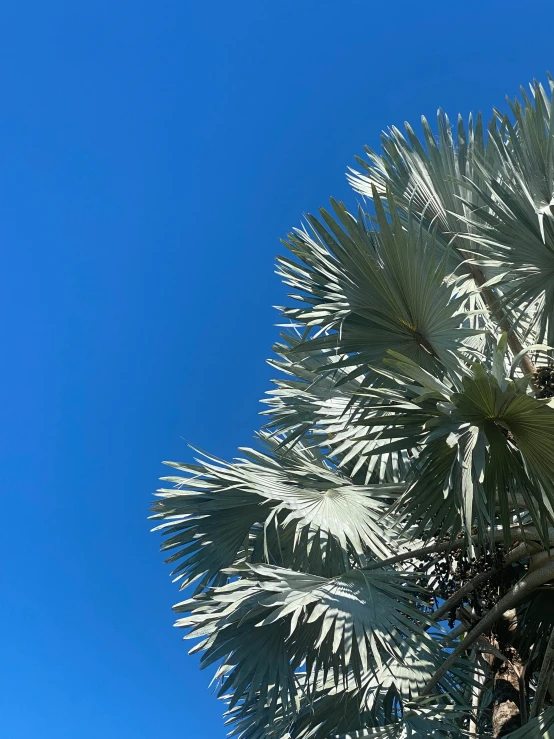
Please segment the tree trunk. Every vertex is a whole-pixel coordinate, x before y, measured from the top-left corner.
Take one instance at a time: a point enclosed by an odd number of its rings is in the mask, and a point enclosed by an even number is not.
[[[500,662],[494,675],[493,702],[492,714],[493,734],[495,738],[503,737],[521,726],[520,705],[519,672],[513,662]]]

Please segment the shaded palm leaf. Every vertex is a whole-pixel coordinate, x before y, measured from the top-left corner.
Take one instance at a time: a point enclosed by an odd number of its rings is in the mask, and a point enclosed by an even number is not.
[[[361,728],[372,723],[373,718],[366,699],[367,688],[363,685],[359,688],[353,684],[346,688],[334,686],[333,680],[319,681],[315,689],[303,683],[304,675],[298,675],[299,690],[298,709],[295,716],[287,715],[279,706],[276,716],[271,717],[269,710],[265,709],[261,716],[257,713],[257,701],[249,701],[227,713],[227,723],[233,725],[230,736],[238,735],[243,739],[327,739],[331,736],[355,727]]]
[[[336,739],[422,739],[440,736],[451,739],[461,739],[468,734],[460,726],[460,719],[465,718],[465,712],[451,705],[434,705],[425,699],[406,704],[402,716],[397,722],[384,726],[352,731],[338,737]]]
[[[525,510],[542,530],[545,543],[549,540],[545,526],[554,505],[553,485],[554,467],[554,409],[545,401],[538,400],[525,393],[525,387],[507,379],[500,385],[494,375],[478,364],[473,365],[470,373],[451,382],[450,388],[407,358],[393,354],[388,363],[405,388],[380,399],[387,414],[379,418],[371,417],[366,420],[371,433],[399,448],[410,449],[419,446],[420,450],[413,462],[413,482],[397,505],[403,512],[416,536],[436,535],[437,531],[455,536],[463,530],[470,532],[474,523],[480,532],[496,523],[498,507],[499,522],[504,526],[507,538],[512,515],[520,510],[516,492],[525,499]],[[367,394],[376,394],[374,390],[366,389]]]
[[[506,735],[506,739],[552,739],[554,736],[554,707],[551,707],[515,731]]]

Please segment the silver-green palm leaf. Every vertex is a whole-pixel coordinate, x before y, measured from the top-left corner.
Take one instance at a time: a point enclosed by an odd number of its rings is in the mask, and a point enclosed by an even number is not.
[[[284,309],[283,316],[307,328],[317,327],[317,331],[296,347],[291,352],[317,352],[330,349],[344,356],[337,364],[342,367],[356,365],[356,372],[381,360],[390,349],[401,352],[431,369],[449,363],[465,339],[476,334],[474,330],[463,325],[465,317],[458,314],[465,297],[455,297],[445,280],[446,260],[431,235],[421,231],[414,222],[408,222],[407,229],[393,209],[390,223],[378,196],[375,192],[376,228],[372,227],[360,209],[356,219],[347,212],[343,204],[331,201],[337,221],[322,209],[322,222],[310,217],[311,235],[305,230],[293,232],[286,243],[297,260],[279,258],[279,273],[287,284],[301,292],[292,296],[305,303],[306,307]]]

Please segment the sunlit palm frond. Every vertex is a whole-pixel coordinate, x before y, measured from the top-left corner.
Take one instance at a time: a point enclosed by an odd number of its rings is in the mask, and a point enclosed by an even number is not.
[[[483,123],[480,115],[474,120],[470,115],[467,128],[459,115],[455,133],[447,116],[443,111],[439,111],[437,118],[438,137],[433,133],[427,120],[422,117],[423,141],[419,139],[411,126],[406,122],[406,137],[396,126],[382,136],[383,154],[378,154],[366,146],[367,161],[361,158],[356,158],[363,172],[350,171],[349,180],[356,191],[369,198],[373,198],[374,187],[382,198],[387,196],[387,190],[391,192],[397,206],[406,212],[410,210],[428,224],[435,223],[441,233],[451,237],[460,229],[457,216],[466,215],[483,205],[478,191],[468,186],[468,181],[484,186],[485,182],[479,169],[476,165],[476,159],[489,162],[489,166],[494,169],[496,158],[496,152],[487,147]]]
[[[333,678],[335,687],[349,684],[360,687],[366,675],[378,669],[388,657],[402,658],[401,644],[405,638],[415,638],[430,646],[434,643],[423,627],[427,617],[418,606],[420,594],[412,575],[390,570],[353,570],[331,579],[264,565],[252,565],[246,570],[231,570],[229,574],[240,575],[239,579],[177,605],[175,611],[192,614],[178,621],[177,625],[191,630],[186,638],[204,637],[193,651],[204,650],[202,662],[207,665],[224,660],[216,673],[221,682],[220,696],[232,691],[231,709],[247,689],[252,697],[259,692],[261,706],[277,707],[278,698],[284,708],[296,713],[298,688],[296,672],[302,666],[308,684],[315,688],[319,679]]]
[[[287,284],[301,291],[291,296],[304,303],[306,307],[283,309],[283,315],[297,324],[318,330],[291,351],[310,352],[332,350],[346,357],[339,360],[338,366],[368,367],[380,361],[389,350],[395,350],[412,358],[426,368],[436,369],[449,365],[465,339],[475,334],[474,329],[463,327],[464,317],[458,311],[465,298],[455,298],[445,280],[445,262],[438,254],[431,236],[427,236],[412,222],[405,227],[394,211],[390,224],[379,198],[375,195],[378,230],[371,229],[360,211],[356,220],[340,203],[332,202],[338,222],[322,210],[322,222],[310,217],[311,235],[306,231],[297,231],[290,235],[287,245],[297,259],[279,258],[280,273]]]
[[[459,294],[469,293],[465,309],[478,312],[472,320],[473,327],[488,326],[488,314],[492,307],[503,303],[502,297],[513,275],[504,254],[495,253],[486,247],[483,236],[491,221],[507,227],[507,220],[502,218],[502,209],[491,189],[503,179],[503,157],[498,145],[488,143],[481,116],[474,119],[470,114],[467,129],[460,116],[454,131],[446,113],[438,112],[436,137],[426,119],[422,118],[423,136],[420,140],[410,125],[406,123],[406,137],[395,127],[382,137],[383,155],[367,149],[368,161],[357,158],[363,172],[351,171],[349,178],[354,189],[371,200],[375,189],[383,198],[389,190],[395,200],[389,207],[398,209],[405,221],[409,214],[427,229],[436,228],[435,239],[440,248],[450,250],[449,272],[457,274]],[[530,330],[526,324],[530,316],[512,301],[501,308],[515,332],[524,334]],[[482,285],[495,284],[498,295],[484,299],[480,292]],[[515,232],[521,225],[509,224],[508,229],[516,240]],[[496,129],[493,123],[489,140]],[[504,289],[498,292],[500,282]],[[500,212],[500,219],[493,215]]]
[[[263,414],[271,418],[265,427],[266,432],[283,434],[281,443],[284,449],[301,439],[312,448],[316,445],[327,450],[337,467],[358,484],[399,483],[405,479],[409,465],[409,458],[402,452],[379,452],[379,440],[366,439],[367,431],[363,417],[369,414],[363,387],[389,388],[393,385],[385,375],[371,372],[355,376],[351,368],[336,366],[340,359],[333,352],[321,350],[317,353],[292,353],[287,349],[299,347],[299,340],[286,335],[286,345],[276,347],[282,357],[271,364],[287,375],[275,381],[276,389],[269,392],[269,399],[264,401],[270,408]]]
[[[473,244],[478,244],[483,264],[498,262],[503,273],[495,285],[503,293],[506,304],[513,312],[533,313],[537,341],[554,342],[554,325],[551,320],[554,313],[554,137],[552,109],[552,94],[547,94],[542,85],[535,82],[529,96],[522,89],[523,103],[516,99],[511,104],[512,117],[499,114],[489,129],[489,148],[496,151],[494,167],[480,158],[475,161],[485,185],[472,181],[470,187],[484,204],[478,211],[467,213],[463,220],[472,233]]]
[[[201,585],[222,584],[228,578],[221,571],[241,560],[275,563],[321,574],[333,574],[348,569],[348,557],[353,556],[363,562],[374,556],[385,558],[391,555],[392,541],[399,542],[399,536],[383,527],[381,520],[392,503],[405,488],[402,483],[377,486],[353,484],[351,480],[325,461],[318,451],[299,444],[282,455],[278,455],[279,439],[265,436],[265,441],[271,448],[266,452],[243,448],[246,457],[229,464],[212,457],[206,457],[197,464],[170,464],[183,475],[161,478],[176,486],[159,490],[152,519],[162,522],[157,526],[167,537],[162,549],[173,552],[168,560],[177,565],[173,573],[185,586],[198,579]]]
[[[346,414],[352,419],[348,409],[356,402],[356,395],[363,386],[365,368],[360,368],[359,375],[355,377],[355,368],[338,366],[342,357],[331,350],[316,352],[301,352],[301,339],[291,334],[282,334],[282,341],[273,348],[279,358],[268,360],[271,365],[283,375],[273,381],[275,388],[267,393],[268,398],[263,401],[269,408],[262,413],[269,419],[265,428],[282,435],[287,446],[308,436],[315,443],[327,442],[331,433],[328,427],[329,419]]]

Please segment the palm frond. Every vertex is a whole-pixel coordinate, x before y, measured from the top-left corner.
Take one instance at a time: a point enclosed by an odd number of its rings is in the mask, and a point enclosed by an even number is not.
[[[388,190],[392,195],[396,205],[406,213],[409,209],[427,224],[436,223],[440,232],[451,238],[459,229],[458,216],[468,215],[483,205],[478,190],[470,187],[468,181],[484,187],[486,182],[476,164],[476,159],[487,162],[493,171],[497,157],[495,150],[486,146],[486,137],[481,115],[474,120],[470,115],[467,128],[459,115],[454,134],[449,118],[443,111],[439,111],[437,119],[438,138],[434,135],[427,120],[422,117],[423,143],[419,140],[413,128],[406,123],[406,137],[396,126],[381,137],[383,154],[378,154],[366,146],[367,160],[356,158],[362,172],[350,171],[349,180],[355,190],[372,200],[375,189],[381,197],[386,197]]]
[[[471,239],[478,247],[483,264],[496,262],[502,266],[502,274],[495,287],[503,292],[505,304],[513,310],[533,317],[536,341],[554,342],[554,327],[552,320],[554,309],[554,131],[552,127],[552,94],[548,95],[539,83],[532,85],[530,98],[522,89],[523,103],[517,100],[511,103],[513,122],[508,115],[499,116],[489,127],[489,148],[494,148],[496,152],[494,167],[484,160],[475,161],[487,186],[473,182],[469,185],[484,204],[477,213],[468,213],[463,219],[472,233]]]
[[[353,369],[336,366],[340,359],[334,352],[324,351],[303,354],[299,352],[299,340],[284,334],[286,344],[275,347],[281,359],[270,363],[287,376],[274,381],[277,388],[267,393],[270,397],[264,401],[270,408],[263,413],[270,418],[264,429],[272,434],[282,434],[282,447],[287,448],[301,439],[309,446],[317,445],[329,451],[328,455],[341,470],[359,484],[398,483],[406,478],[409,467],[409,458],[402,452],[379,452],[380,441],[366,438],[367,431],[362,418],[370,412],[365,408],[364,387],[391,388],[394,384],[381,374],[372,372],[364,376],[362,368],[357,378]]]
[[[309,219],[313,234],[299,230],[290,235],[287,245],[298,261],[279,257],[279,272],[285,283],[300,291],[292,296],[307,306],[283,309],[283,316],[313,332],[293,351],[309,352],[332,351],[345,356],[336,364],[340,367],[353,366],[366,368],[380,361],[389,350],[395,350],[413,359],[428,369],[436,369],[442,364],[448,365],[465,340],[477,332],[463,326],[464,316],[458,313],[465,298],[453,296],[452,288],[445,283],[445,262],[431,238],[410,222],[405,226],[393,210],[391,223],[387,218],[379,197],[375,194],[377,230],[372,230],[360,210],[357,220],[347,212],[343,204],[332,202],[338,222],[322,210],[322,223],[313,217]]]
[[[522,517],[518,494],[524,498],[526,514],[542,529],[544,541],[549,541],[545,526],[551,518],[554,505],[553,487],[554,463],[554,410],[547,401],[537,400],[525,392],[525,385],[505,378],[500,384],[492,372],[476,362],[466,376],[450,379],[450,387],[407,358],[392,353],[388,363],[402,388],[384,398],[371,389],[365,389],[367,394],[378,395],[384,415],[366,418],[369,433],[397,448],[420,451],[413,458],[412,483],[397,504],[416,536],[443,534],[458,536],[462,531],[471,532],[474,525],[482,532],[499,522],[505,528],[507,538],[513,515]]]
[[[163,551],[174,551],[167,561],[176,564],[173,574],[185,587],[198,579],[202,588],[211,583],[219,585],[228,580],[223,570],[239,561],[276,563],[319,574],[332,575],[350,568],[348,557],[353,556],[363,563],[367,558],[391,556],[391,543],[400,541],[400,536],[381,524],[391,504],[405,488],[404,484],[374,485],[356,485],[345,475],[326,462],[318,451],[299,444],[279,455],[279,438],[261,436],[270,450],[242,449],[247,457],[231,463],[207,456],[197,464],[168,463],[183,474],[161,478],[176,487],[160,489],[151,519],[162,522],[157,527],[167,538],[163,546]]]
[[[506,739],[552,739],[554,736],[554,707],[551,707],[532,720],[525,724],[520,728],[506,735]]]
[[[337,739],[428,739],[437,736],[452,739],[461,739],[468,734],[461,727],[460,719],[465,718],[466,712],[450,704],[431,703],[427,700],[422,700],[406,703],[402,716],[395,722],[384,726],[368,728],[356,731],[352,731],[338,737]]]
[[[279,703],[274,716],[266,706],[261,713],[258,711],[259,695],[253,700],[245,701],[226,713],[227,724],[232,726],[229,736],[238,736],[242,739],[326,739],[330,736],[349,730],[353,727],[360,728],[369,725],[373,722],[373,716],[368,704],[366,685],[357,686],[353,680],[347,687],[342,686],[336,687],[332,678],[318,680],[315,687],[307,683],[305,673],[297,674],[298,695],[296,715],[287,714]]]
[[[420,591],[410,574],[389,570],[352,570],[331,579],[265,565],[251,565],[247,568],[229,570],[230,576],[241,576],[225,585],[194,597],[175,606],[176,612],[192,614],[177,621],[177,626],[190,629],[186,638],[204,637],[192,651],[204,650],[202,661],[203,667],[223,660],[215,675],[221,680],[220,696],[232,690],[231,709],[248,690],[250,698],[259,693],[260,711],[266,706],[273,716],[279,700],[284,709],[296,713],[298,692],[297,672],[301,667],[306,674],[307,685],[316,687],[318,680],[332,678],[335,686],[361,686],[367,674],[376,671],[388,657],[402,659],[402,643],[405,638],[416,639],[429,649],[435,645],[422,624],[427,620],[424,611],[419,607]]]

